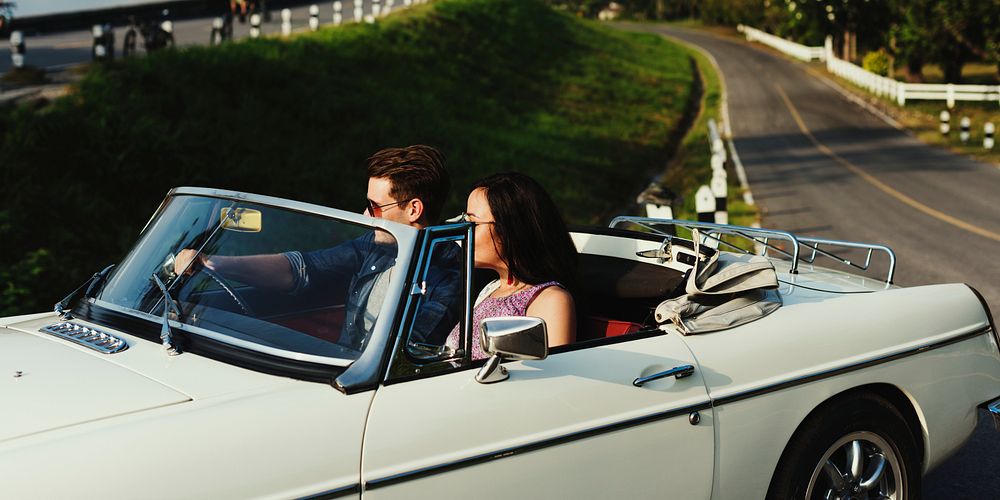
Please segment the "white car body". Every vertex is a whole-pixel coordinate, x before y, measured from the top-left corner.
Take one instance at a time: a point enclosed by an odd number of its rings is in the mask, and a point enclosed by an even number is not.
[[[922,474],[943,461],[969,438],[977,422],[977,407],[1000,397],[1000,351],[988,311],[969,286],[957,284],[899,288],[868,278],[801,264],[793,275],[788,261],[776,261],[783,306],[773,314],[730,330],[683,336],[673,325],[554,350],[545,360],[504,362],[510,379],[488,385],[476,382],[476,364],[432,375],[419,371],[394,376],[399,328],[386,329],[390,367],[374,385],[357,390],[257,371],[193,352],[168,357],[159,343],[129,330],[78,317],[71,321],[120,337],[129,345],[123,352],[104,354],[39,330],[59,320],[54,312],[0,319],[0,498],[482,498],[764,498],[783,453],[799,427],[822,404],[853,391],[873,391],[898,405],[917,433]],[[655,240],[577,231],[573,238],[581,253],[641,261],[635,252],[659,247]],[[696,368],[690,377],[659,379],[637,388],[632,380],[687,363]],[[398,314],[405,300],[404,276],[394,276],[391,290],[404,299],[385,305],[381,314]],[[280,200],[219,191],[179,190],[235,199]]]

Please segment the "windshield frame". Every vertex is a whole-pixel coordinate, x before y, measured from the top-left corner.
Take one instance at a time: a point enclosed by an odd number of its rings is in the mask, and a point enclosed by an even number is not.
[[[184,195],[220,199],[237,202],[250,203],[327,218],[373,229],[381,229],[391,234],[396,240],[397,251],[396,266],[400,266],[401,272],[394,272],[390,277],[386,292],[386,300],[382,303],[379,316],[388,320],[376,323],[367,346],[358,359],[381,356],[394,333],[399,304],[395,297],[401,297],[405,289],[413,255],[420,231],[410,226],[348,211],[274,197],[220,189],[189,187],[179,187],[170,190],[163,201],[139,233],[135,243],[126,254],[123,262],[131,257],[144,239],[152,224],[163,212],[172,198]],[[171,329],[206,338],[234,347],[284,359],[342,368],[355,364],[355,359],[324,356],[293,351],[257,344],[251,341],[235,338],[223,332],[170,320]],[[125,307],[95,298],[91,298],[87,301],[94,306],[145,321],[159,323],[163,319],[147,312]],[[117,266],[109,276],[109,280],[125,267]]]

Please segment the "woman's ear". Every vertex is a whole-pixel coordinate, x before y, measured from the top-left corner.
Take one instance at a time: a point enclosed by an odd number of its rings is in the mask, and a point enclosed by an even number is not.
[[[423,218],[425,207],[422,201],[418,198],[414,198],[407,206],[407,212],[408,220],[411,224],[419,222]]]

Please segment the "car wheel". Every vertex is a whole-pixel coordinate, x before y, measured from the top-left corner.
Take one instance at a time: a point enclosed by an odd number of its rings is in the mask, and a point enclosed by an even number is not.
[[[848,500],[871,499],[913,499],[919,497],[921,469],[917,444],[906,419],[889,401],[875,394],[857,393],[827,403],[802,424],[786,448],[778,464],[768,494],[768,499],[833,499]]]

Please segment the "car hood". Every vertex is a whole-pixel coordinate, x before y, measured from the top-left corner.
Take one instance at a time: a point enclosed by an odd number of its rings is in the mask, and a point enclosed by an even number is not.
[[[0,407],[0,442],[63,427],[189,401],[190,397],[125,367],[109,362],[105,355],[46,336],[0,326],[0,394],[4,400]]]

